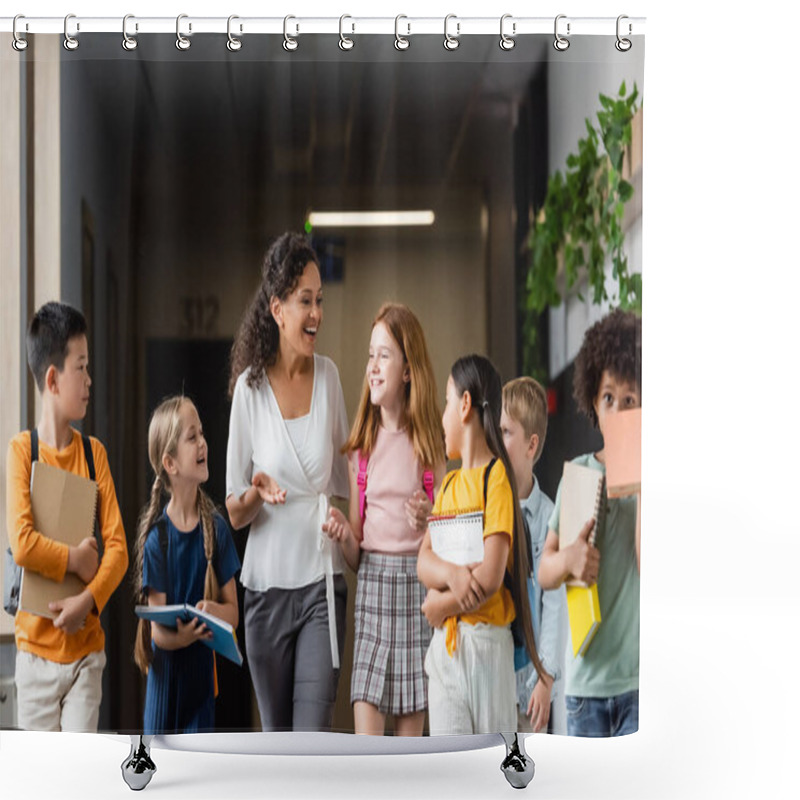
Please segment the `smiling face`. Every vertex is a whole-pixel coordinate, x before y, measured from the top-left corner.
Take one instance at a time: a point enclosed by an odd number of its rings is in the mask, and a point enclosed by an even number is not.
[[[184,399],[179,412],[181,434],[179,436],[174,456],[164,455],[164,466],[172,483],[177,479],[195,483],[199,485],[207,481],[209,476],[208,467],[208,450],[202,427],[197,410],[192,402]]]
[[[91,380],[88,370],[88,344],[86,336],[82,334],[69,339],[63,370],[59,371],[54,366],[50,367],[46,379],[48,386],[56,397],[60,412],[69,420],[79,420],[85,417],[90,395]]]
[[[374,325],[371,336],[367,366],[367,377],[369,384],[370,400],[373,405],[384,407],[392,407],[403,401],[406,385],[410,379],[410,372],[402,353],[400,347],[383,322],[379,322]]]
[[[598,391],[593,405],[597,416],[599,430],[605,437],[605,421],[609,415],[622,411],[641,407],[641,399],[638,387],[635,383],[618,380],[609,370],[603,370]]]
[[[319,270],[315,262],[309,261],[294,290],[283,300],[274,297],[270,308],[279,327],[282,343],[298,354],[307,357],[314,357],[316,340],[323,316],[322,305],[322,288]]]

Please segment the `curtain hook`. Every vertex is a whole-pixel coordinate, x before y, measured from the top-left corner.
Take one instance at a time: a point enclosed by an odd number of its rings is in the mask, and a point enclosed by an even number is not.
[[[560,14],[555,17],[554,28],[555,39],[554,42],[554,47],[557,51],[561,52],[565,51],[569,48],[570,44],[569,40],[561,35],[558,30],[558,24],[560,19],[567,19],[566,15]],[[570,36],[571,26],[569,20],[566,27],[567,29],[567,36]]]
[[[189,49],[192,41],[182,34],[180,28],[181,20],[188,18],[188,14],[179,14],[176,20],[176,45],[177,49],[184,51]],[[191,33],[191,22],[189,25],[189,30]]]
[[[127,51],[131,51],[136,49],[138,45],[138,42],[135,36],[130,36],[127,31],[127,23],[129,19],[135,19],[134,15],[128,14],[123,17],[122,28],[122,33],[123,37],[121,45]],[[138,31],[138,22],[135,25],[135,30]]]
[[[298,46],[298,42],[296,38],[291,37],[288,33],[288,24],[289,20],[296,20],[296,16],[288,15],[284,19],[284,24],[283,28],[284,38],[283,46],[285,50],[290,51],[296,50]],[[299,34],[299,24],[296,22],[296,34]]]
[[[620,32],[620,24],[623,19],[629,19],[627,15],[621,15],[617,18],[616,29],[616,39],[615,46],[618,51],[622,52],[626,52],[631,49],[632,43],[630,39],[621,37]],[[629,21],[628,26],[628,35],[631,35],[632,31],[631,23]]]
[[[512,33],[510,36],[504,32],[505,19],[511,19],[513,15],[511,14],[505,14],[501,17],[500,24],[500,40],[499,45],[502,50],[508,51],[514,48],[515,44],[515,40],[513,37],[516,33],[516,23],[512,21]]]
[[[70,35],[68,29],[69,20],[77,18],[75,14],[66,14],[64,22],[64,38],[63,45],[66,50],[70,51],[74,51],[79,45],[78,39]],[[79,23],[76,23],[76,32],[80,31]]]
[[[344,35],[343,28],[344,19],[353,19],[349,14],[345,14],[340,17],[339,24],[339,33],[340,39],[338,44],[341,50],[348,51],[354,47],[354,40]],[[354,33],[355,29],[355,23],[351,23],[352,28],[350,33]]]
[[[457,15],[453,14],[449,14],[445,17],[444,26],[444,40],[443,45],[447,50],[452,51],[456,50],[460,44],[459,38],[460,34],[460,22],[456,21],[456,34],[453,35],[448,32],[448,23],[450,19],[454,19],[458,20]]]
[[[12,41],[12,46],[16,51],[20,52],[24,50],[28,47],[29,42],[19,34],[17,27],[18,20],[27,18],[23,15],[19,14],[13,18],[12,32],[13,36]],[[26,32],[27,30],[27,22],[26,24]]]
[[[407,50],[410,46],[410,42],[408,38],[401,36],[399,32],[399,22],[402,18],[408,20],[406,15],[402,14],[395,17],[395,39],[394,46],[399,51]],[[406,36],[410,36],[411,32],[410,23],[407,23],[408,30]]]
[[[228,40],[226,44],[228,51],[235,52],[241,49],[242,45],[242,41],[233,35],[231,25],[233,20],[239,19],[238,15],[232,15],[228,17],[227,26],[227,32]],[[240,33],[242,29],[242,26],[240,26]]]

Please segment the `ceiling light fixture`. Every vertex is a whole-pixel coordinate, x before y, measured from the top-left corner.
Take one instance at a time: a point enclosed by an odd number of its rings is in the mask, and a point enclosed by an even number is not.
[[[435,216],[433,210],[416,210],[410,211],[317,211],[309,213],[307,223],[311,228],[324,227],[388,227],[411,226],[429,226],[434,224]]]

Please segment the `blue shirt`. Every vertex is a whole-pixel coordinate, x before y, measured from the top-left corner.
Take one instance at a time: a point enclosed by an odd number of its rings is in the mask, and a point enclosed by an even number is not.
[[[539,566],[548,530],[548,522],[554,506],[553,502],[545,495],[534,477],[534,484],[530,495],[519,503],[529,530],[533,570],[527,581],[536,648],[541,662],[546,672],[555,678],[551,698],[559,695],[563,680],[564,659],[566,636],[566,591],[563,585],[555,590],[543,591],[537,579]],[[530,694],[538,680],[538,676],[529,659],[525,647],[517,647],[515,651],[515,669],[517,673],[517,690],[519,706],[526,710]]]
[[[148,672],[143,730],[148,734],[195,732],[214,730],[214,670],[213,651],[200,641],[178,650],[163,650],[153,643],[153,660]],[[157,525],[152,528],[145,543],[143,567],[143,586],[167,594],[166,605],[185,603],[196,605],[203,597],[207,562],[204,549],[202,528],[200,524],[188,532],[178,530],[164,511],[163,517],[166,521],[168,544],[168,566],[164,564]],[[240,563],[229,528],[221,516],[214,514],[216,545],[213,564],[220,589],[239,571]]]

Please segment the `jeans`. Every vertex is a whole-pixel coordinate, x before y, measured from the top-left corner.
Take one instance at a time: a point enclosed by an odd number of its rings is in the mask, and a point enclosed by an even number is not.
[[[608,698],[598,698],[566,696],[567,720],[567,732],[569,736],[594,737],[609,737],[625,735],[636,732],[638,728],[639,690],[636,690]]]

